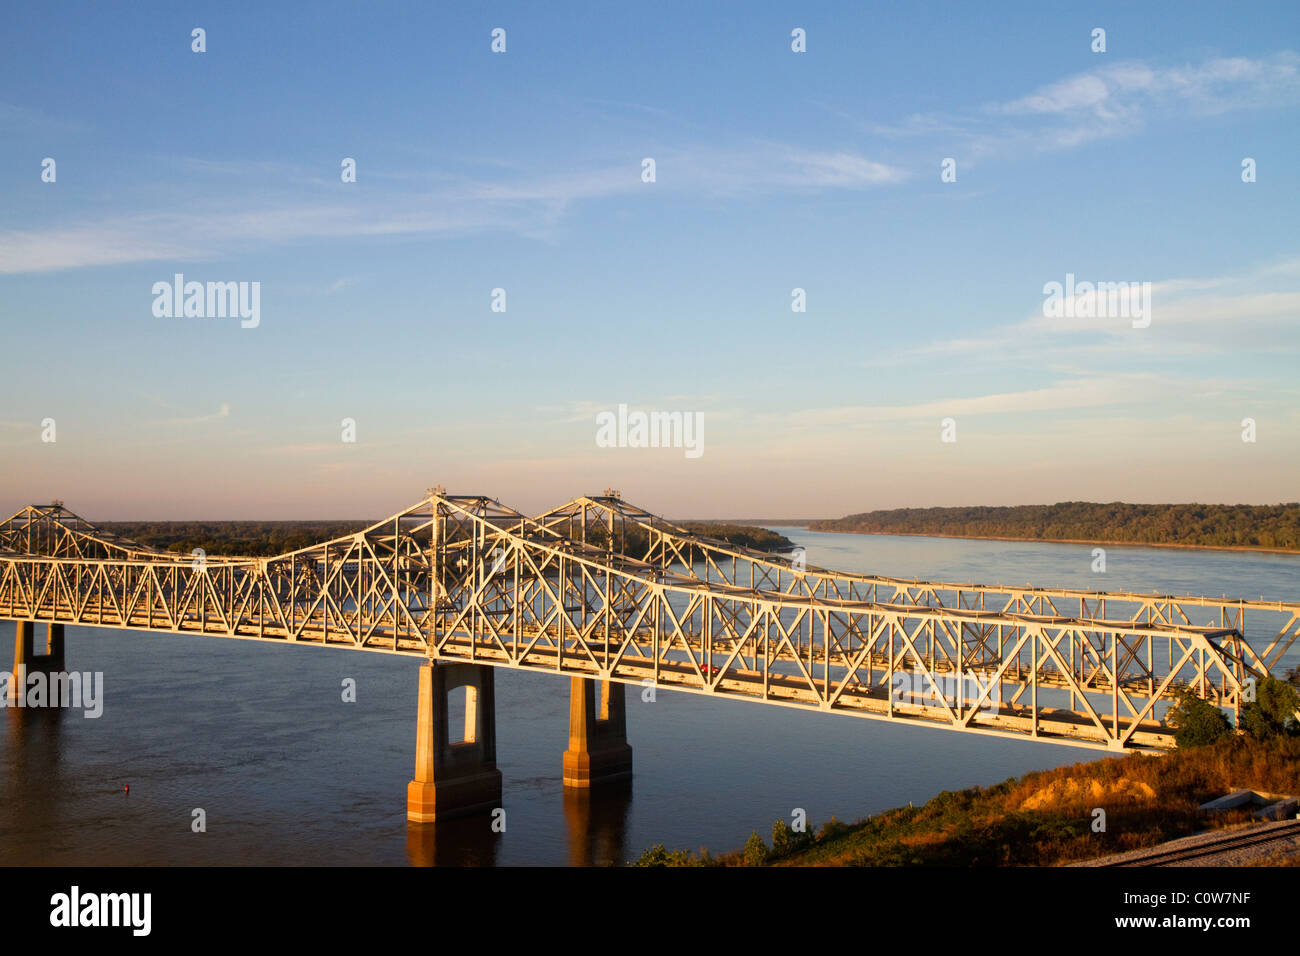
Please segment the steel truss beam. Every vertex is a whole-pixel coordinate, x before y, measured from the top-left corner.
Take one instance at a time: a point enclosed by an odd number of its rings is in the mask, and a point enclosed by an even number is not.
[[[1168,750],[1174,741],[1161,720],[1176,690],[1186,687],[1238,712],[1251,679],[1266,676],[1265,658],[1243,636],[1245,602],[912,582],[817,569],[800,573],[770,556],[695,536],[614,497],[580,499],[533,519],[485,496],[450,496],[434,490],[420,503],[354,534],[270,558],[188,558],[104,534],[58,505],[24,509],[0,527],[0,617],[338,647],[552,672],[956,730],[1111,749]],[[1193,625],[1181,608],[1211,606],[1236,614],[1228,624]],[[633,526],[645,532],[645,552],[633,557],[611,546]],[[1150,612],[1106,615],[1124,601],[1141,602]],[[1069,599],[1088,613],[1058,613]],[[1285,605],[1295,622],[1300,606]]]

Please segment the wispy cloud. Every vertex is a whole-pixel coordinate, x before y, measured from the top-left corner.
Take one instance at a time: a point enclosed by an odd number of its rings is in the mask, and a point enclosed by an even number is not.
[[[1160,393],[1169,383],[1156,374],[1144,373],[1132,375],[1087,377],[1060,381],[1044,388],[948,398],[904,405],[868,406],[850,406],[808,409],[758,415],[755,420],[766,424],[800,428],[868,426],[889,423],[932,419],[935,423],[947,416],[970,416],[1088,408],[1141,402]]]
[[[250,243],[275,244],[310,239],[351,239],[385,236],[457,237],[488,232],[511,232],[532,236],[543,235],[572,204],[635,194],[645,195],[648,189],[730,196],[785,190],[860,189],[903,181],[906,172],[846,150],[823,152],[771,143],[756,143],[749,147],[668,149],[657,154],[658,180],[651,186],[641,181],[641,156],[570,173],[479,180],[461,179],[422,193],[385,193],[365,200],[324,202],[296,199],[268,206],[264,199],[235,197],[223,205],[185,213],[159,211],[44,228],[0,230],[0,274],[20,274],[151,261],[195,261],[245,249]],[[240,163],[195,161],[199,167],[212,167],[223,173],[242,167]]]
[[[132,216],[45,230],[13,230],[0,232],[0,274],[16,274],[151,261],[191,261],[209,258],[245,247],[248,242],[279,243],[314,237],[345,237],[411,234],[463,234],[489,223],[430,211],[311,204],[221,213],[162,213]]]
[[[869,124],[871,131],[896,138],[932,137],[961,142],[967,158],[1069,149],[1100,139],[1131,135],[1143,129],[1149,116],[1158,108],[1161,116],[1218,114],[1232,111],[1290,106],[1300,103],[1300,56],[1289,50],[1261,58],[1210,58],[1194,64],[1154,66],[1140,61],[1121,61],[1062,78],[1009,100],[990,102],[967,112],[915,114],[896,124]]]
[[[208,415],[184,418],[176,418],[159,421],[152,423],[158,425],[189,425],[206,423],[225,419],[230,416],[230,405],[222,402],[217,411]]]
[[[1077,359],[1092,350],[1112,356],[1117,346],[1126,353],[1151,352],[1166,356],[1206,353],[1219,349],[1228,336],[1238,349],[1254,344],[1276,350],[1300,344],[1300,291],[1294,279],[1300,275],[1300,260],[1288,259],[1237,274],[1195,278],[1174,278],[1151,282],[1151,326],[1135,330],[1131,318],[1120,315],[1092,317],[1075,315],[1053,317],[1044,315],[1041,306],[1024,318],[994,326],[981,333],[968,336],[936,337],[921,345],[879,355],[867,364],[888,366],[907,358],[926,360],[942,355],[962,355],[970,362],[998,362],[1027,359],[1042,367],[1057,359]],[[1134,276],[1078,276],[1080,280],[1137,281]],[[1050,276],[1045,281],[1063,282],[1065,276]],[[1168,329],[1177,329],[1176,338],[1161,334]]]
[[[718,407],[717,403],[722,400],[718,395],[690,395],[675,394],[659,396],[647,402],[625,397],[617,400],[607,401],[580,400],[558,405],[537,405],[536,410],[546,416],[546,424],[592,423],[597,414],[616,410],[619,404],[627,404],[630,410],[659,411],[707,411],[710,417],[715,420],[730,417],[732,413]]]
[[[83,132],[88,128],[80,123],[50,116],[40,111],[5,102],[0,102],[0,131],[12,132],[38,130],[49,133],[60,133]]]
[[[1294,104],[1300,97],[1300,56],[1288,50],[1263,59],[1237,58],[1211,58],[1198,64],[1172,67],[1152,67],[1137,61],[1123,61],[1071,76],[1015,100],[986,107],[988,112],[1009,115],[1088,113],[1101,118],[1114,118],[1148,102],[1178,100],[1197,112],[1218,112]]]

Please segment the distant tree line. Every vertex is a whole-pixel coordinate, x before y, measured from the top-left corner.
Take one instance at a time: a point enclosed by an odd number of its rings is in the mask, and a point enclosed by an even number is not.
[[[737,546],[770,552],[793,550],[795,544],[783,535],[762,527],[715,522],[692,521],[683,523],[678,526],[693,534],[723,541]],[[642,527],[629,521],[614,526],[614,547],[634,556],[644,555],[649,547],[649,533]],[[587,542],[598,547],[606,547],[608,530],[604,524],[593,524],[587,531]],[[562,532],[568,530],[563,526],[559,526]]]
[[[206,554],[265,557],[296,550],[328,540],[356,533],[375,522],[362,520],[350,521],[213,521],[97,522],[98,527],[146,546],[187,554],[201,548]]]
[[[890,533],[1120,543],[1263,548],[1300,550],[1300,502],[1274,505],[1146,504],[1064,502],[1055,504],[1006,507],[957,507],[881,510],[812,522],[811,530],[862,533]]]
[[[681,526],[694,534],[720,539],[732,544],[765,551],[777,551],[792,550],[795,546],[788,538],[774,531],[762,527],[700,522],[687,522]]]
[[[374,521],[356,520],[352,521],[184,521],[162,522],[100,522],[102,529],[144,545],[185,554],[201,549],[209,555],[266,557],[304,548],[329,540],[350,535],[372,525]],[[766,551],[788,550],[794,545],[781,534],[759,527],[699,522],[683,525],[691,532]],[[645,554],[648,536],[639,526],[628,525],[626,529],[626,551],[633,555]],[[590,544],[603,544],[601,526],[596,526]],[[624,547],[625,536],[620,529],[615,536],[617,546]]]

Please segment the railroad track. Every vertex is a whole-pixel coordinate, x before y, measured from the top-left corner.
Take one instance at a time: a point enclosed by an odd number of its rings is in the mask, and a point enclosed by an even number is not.
[[[1105,867],[1146,867],[1167,866],[1210,857],[1237,850],[1249,848],[1294,837],[1300,837],[1300,819],[1271,824],[1246,833],[1234,832],[1219,839],[1194,845],[1159,851],[1140,856],[1098,864]]]

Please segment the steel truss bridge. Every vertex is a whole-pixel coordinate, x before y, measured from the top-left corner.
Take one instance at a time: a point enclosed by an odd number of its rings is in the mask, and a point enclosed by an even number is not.
[[[0,525],[0,617],[21,621],[193,634],[411,655],[433,662],[510,667],[964,731],[1114,750],[1171,750],[1173,731],[1161,721],[1179,691],[1187,688],[1235,713],[1300,635],[1300,603],[918,581],[800,566],[800,562],[693,534],[606,491],[530,518],[489,497],[448,495],[437,487],[419,503],[356,533],[270,558],[183,555],[147,547],[97,528],[58,504],[25,507]],[[1257,628],[1247,636],[1247,611]]]

